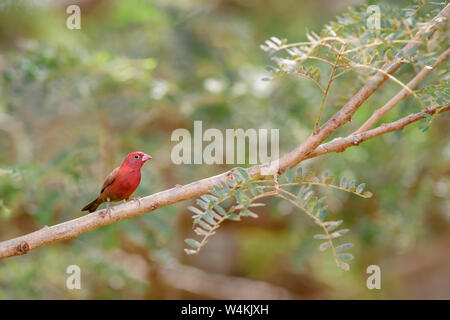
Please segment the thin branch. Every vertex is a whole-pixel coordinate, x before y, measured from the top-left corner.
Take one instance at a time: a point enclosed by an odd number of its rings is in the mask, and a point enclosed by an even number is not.
[[[311,60],[315,60],[323,62],[331,66],[332,67],[334,67],[335,64],[323,58],[315,56],[309,55],[305,55],[291,60],[296,62],[310,59]]]
[[[280,188],[291,186],[306,185],[322,186],[323,187],[330,188],[347,192],[349,192],[363,198],[370,198],[370,196],[367,196],[362,193],[358,193],[355,191],[351,191],[345,188],[330,183],[328,184],[319,182],[309,181],[301,181],[303,182],[288,183],[279,185]]]
[[[450,104],[444,107],[438,105],[428,108],[421,112],[409,115],[394,122],[383,124],[379,127],[343,138],[343,137],[336,138],[329,142],[321,145],[309,154],[307,158],[312,158],[320,156],[327,153],[336,152],[342,152],[352,146],[356,146],[363,142],[373,138],[393,131],[402,130],[405,126],[422,119],[426,117],[425,114],[433,115],[436,113],[442,113],[450,110]]]
[[[384,74],[392,80],[404,88],[401,90],[405,90],[410,94],[415,94],[410,88],[398,79],[387,72],[381,69],[368,65],[361,64],[357,63],[352,63],[351,67],[354,68],[366,68],[371,70],[380,72]]]
[[[314,127],[314,132],[317,133],[321,118],[325,103],[331,84],[332,83],[334,79],[333,78],[336,70],[338,66],[339,61],[342,55],[342,51],[344,50],[345,46],[343,43],[340,50],[335,62],[332,66],[332,68],[327,85],[326,89],[323,95],[323,100],[322,98],[321,106],[319,112],[319,114]]]
[[[450,56],[450,49],[448,49],[440,55],[433,66],[425,66],[407,85],[408,91],[405,87],[400,91],[382,107],[374,111],[371,117],[357,130],[353,133],[354,135],[368,130],[374,126],[383,116],[393,108],[401,101],[407,97],[411,94],[411,90],[415,87],[430,73],[435,69],[444,61]]]
[[[345,69],[344,70],[337,74],[333,77],[333,81],[340,77],[341,76],[347,73],[348,72],[352,71],[352,69],[353,68],[349,67]]]
[[[317,41],[301,42],[287,44],[280,47],[276,50],[277,52],[283,50],[294,47],[296,47],[304,45],[310,45],[315,44],[313,45],[319,44],[326,43],[330,41],[337,41],[345,45],[346,41],[338,37],[326,37]]]
[[[392,40],[388,41],[377,41],[364,45],[359,46],[345,51],[344,50],[343,54],[346,54],[354,52],[367,48],[384,44],[397,43],[405,43],[414,42],[418,44],[422,43],[422,41],[408,40]]]
[[[118,221],[131,218],[182,201],[198,197],[209,192],[213,187],[232,175],[230,171],[188,184],[184,186],[179,186],[142,198],[139,202],[135,201],[118,205],[111,208],[110,216],[103,213],[105,209],[94,212],[72,220],[49,227],[45,227],[32,233],[6,241],[0,242],[0,259],[27,253],[36,248],[58,241],[75,238],[81,234]],[[318,146],[341,126],[350,121],[353,115],[358,109],[388,78],[384,73],[379,72],[369,80],[368,84],[358,91],[335,115],[319,128],[318,132],[312,134],[300,145],[289,153],[267,165],[257,165],[247,169],[250,176],[260,175],[263,168],[277,166],[279,172],[284,172],[288,167],[293,167],[305,159],[313,157],[311,155]],[[415,41],[430,37],[450,15],[450,3],[426,27],[421,29],[414,37]],[[398,70],[404,62],[394,61],[386,64],[382,69],[390,75]],[[417,44],[410,42],[402,49],[403,53],[413,54],[417,48]],[[361,135],[368,135],[367,131]]]
[[[300,73],[301,72],[297,72],[294,74],[304,78],[305,79],[311,80],[321,91],[324,95],[325,94],[325,90],[320,84],[317,80],[312,77],[309,77],[304,74]]]

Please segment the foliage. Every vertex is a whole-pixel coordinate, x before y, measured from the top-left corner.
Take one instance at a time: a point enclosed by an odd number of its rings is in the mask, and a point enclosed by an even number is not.
[[[351,248],[354,244],[346,243],[335,247],[334,240],[347,233],[348,229],[335,230],[344,221],[325,221],[328,215],[328,207],[324,204],[326,197],[317,198],[311,186],[322,186],[340,190],[355,194],[364,198],[369,198],[373,195],[368,191],[364,191],[365,183],[358,184],[353,180],[348,182],[346,177],[341,178],[339,185],[333,185],[334,177],[325,172],[321,180],[311,171],[303,173],[302,166],[298,166],[295,175],[289,167],[283,175],[263,179],[259,176],[250,177],[245,169],[237,168],[227,180],[227,183],[221,182],[220,186],[216,185],[209,193],[196,200],[198,207],[190,206],[189,210],[193,212],[193,226],[196,234],[202,236],[201,242],[189,238],[184,241],[194,249],[185,249],[186,254],[196,254],[207,242],[209,238],[214,234],[221,224],[227,220],[240,221],[242,217],[258,218],[258,215],[251,210],[256,207],[264,206],[266,204],[254,201],[267,197],[278,197],[289,202],[301,210],[315,222],[322,229],[323,233],[314,235],[314,239],[327,240],[320,245],[321,251],[331,248],[336,265],[345,270],[349,270],[349,265],[345,261],[354,258],[350,253],[338,253]],[[222,207],[222,203],[231,198],[233,202],[227,210]],[[291,192],[292,187],[300,187],[296,194]],[[283,179],[286,183],[278,183]]]
[[[380,9],[374,10],[369,7],[361,7],[357,9],[352,9],[325,26],[319,35],[313,32],[307,33],[306,37],[310,41],[292,43],[272,37],[260,46],[262,50],[268,53],[277,66],[268,68],[274,73],[275,78],[289,74],[297,75],[310,80],[319,88],[323,95],[322,101],[315,125],[316,131],[319,126],[326,99],[332,82],[349,72],[355,72],[360,82],[364,83],[378,72],[388,75],[390,79],[413,94],[422,105],[422,100],[400,80],[381,68],[389,63],[406,63],[416,70],[433,65],[437,57],[445,45],[447,36],[446,32],[438,32],[431,40],[427,40],[436,23],[430,19],[439,13],[445,3],[430,3],[426,1],[417,1],[418,4],[398,10],[392,9],[376,13]],[[413,35],[421,30],[426,30],[424,40],[419,41],[413,39]],[[312,61],[327,65],[331,68],[324,76],[324,69],[308,63]],[[433,5],[433,9],[422,15],[417,14],[427,4]],[[414,44],[404,52],[400,49],[408,43]],[[440,99],[437,103],[444,106],[449,99]],[[368,23],[377,19],[381,22],[377,28],[374,22]],[[442,88],[446,92],[448,97],[448,89]],[[443,24],[446,22],[437,22]]]
[[[425,106],[438,105],[442,106],[446,106],[450,100],[450,80],[443,80],[440,84],[436,85],[430,85],[419,91],[419,96]],[[428,130],[436,114],[432,115],[426,115],[426,118],[421,120],[423,124],[418,128],[423,132]]]

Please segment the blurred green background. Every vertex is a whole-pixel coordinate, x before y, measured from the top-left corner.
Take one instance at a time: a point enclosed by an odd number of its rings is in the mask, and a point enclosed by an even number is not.
[[[306,30],[319,32],[325,23],[354,5],[367,5],[362,1],[197,0],[3,1],[0,6],[0,241],[81,216],[80,208],[97,194],[105,176],[131,151],[142,150],[154,157],[143,169],[142,183],[134,195],[143,196],[231,169],[228,165],[174,165],[170,159],[172,131],[178,128],[193,129],[193,120],[203,120],[203,128],[280,128],[281,155],[291,150],[308,136],[312,129],[321,99],[319,92],[306,80],[287,77],[271,82],[260,81],[267,73],[263,68],[271,62],[258,46],[271,36],[297,41],[305,40]],[[344,219],[344,227],[352,229],[347,237],[354,245],[350,272],[336,268],[329,252],[320,252],[313,236],[318,230],[309,219],[286,203],[273,200],[259,212],[260,218],[226,223],[198,255],[186,256],[184,238],[192,236],[191,215],[187,208],[191,200],[86,233],[76,239],[45,246],[22,256],[0,260],[0,299],[77,299],[291,298],[295,299],[392,298],[450,298],[450,141],[448,115],[438,116],[426,134],[419,131],[416,124],[342,152],[303,162],[303,167],[320,172],[326,170],[365,182],[375,197],[366,200],[351,195],[319,190],[327,195],[331,219]],[[342,134],[353,129],[398,91],[398,85],[385,85],[361,109]],[[333,85],[325,116],[330,115],[358,89],[351,75]],[[66,29],[66,6],[77,3],[81,8],[81,30]],[[366,268],[372,264],[380,265],[382,274],[382,290],[368,290]],[[81,268],[81,290],[68,290],[66,268],[74,264]],[[408,98],[386,118],[395,119],[413,110],[414,100]],[[424,83],[433,83],[438,75],[432,74]],[[378,1],[381,9],[390,2]],[[398,1],[399,7],[410,2]]]

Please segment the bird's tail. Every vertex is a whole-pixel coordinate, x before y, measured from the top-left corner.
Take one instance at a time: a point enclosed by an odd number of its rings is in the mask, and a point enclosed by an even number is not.
[[[85,211],[94,212],[97,208],[98,206],[104,202],[100,197],[98,197],[92,201],[85,206],[83,207],[81,211]]]

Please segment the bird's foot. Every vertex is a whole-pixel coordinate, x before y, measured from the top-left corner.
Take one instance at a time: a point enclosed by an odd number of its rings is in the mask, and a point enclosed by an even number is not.
[[[140,205],[141,207],[141,202],[139,198],[130,198],[132,199],[128,199],[127,202],[130,201],[137,201],[139,207]]]
[[[100,211],[99,214],[101,218],[105,218],[107,214],[110,220],[111,218],[111,208],[107,208],[105,209]]]

